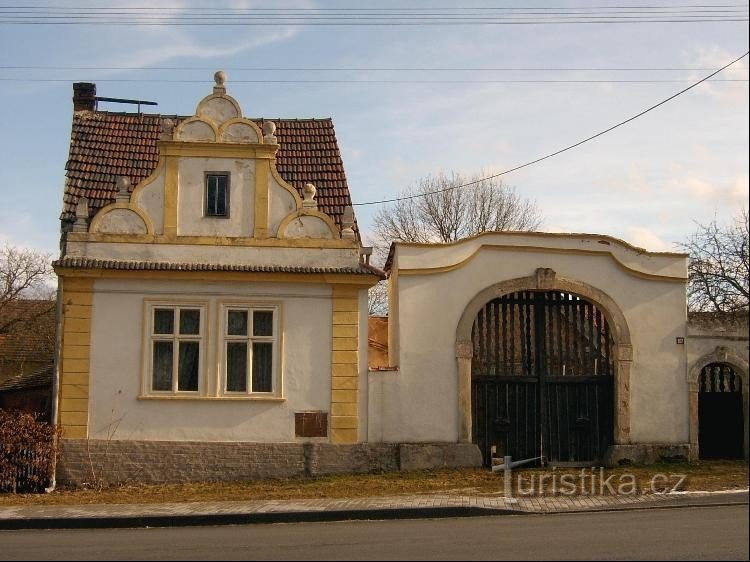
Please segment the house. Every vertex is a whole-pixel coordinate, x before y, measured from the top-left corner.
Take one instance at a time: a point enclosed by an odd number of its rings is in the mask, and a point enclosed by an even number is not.
[[[47,418],[50,412],[52,385],[52,367],[54,359],[55,337],[55,302],[47,300],[20,299],[7,302],[2,305],[0,325],[0,408],[8,410],[15,409],[38,413]]]
[[[170,116],[98,111],[95,84],[74,84],[74,111],[62,217],[61,256],[54,264],[62,297],[62,335],[59,353],[57,419],[63,435],[58,481],[81,484],[89,477],[92,455],[111,481],[184,479],[224,479],[348,469],[347,453],[367,459],[368,452],[353,445],[366,441],[367,290],[385,275],[368,263],[369,252],[362,248],[333,125],[330,119],[246,119],[237,101],[226,93],[225,74],[217,72],[213,91],[199,102],[193,116]]]

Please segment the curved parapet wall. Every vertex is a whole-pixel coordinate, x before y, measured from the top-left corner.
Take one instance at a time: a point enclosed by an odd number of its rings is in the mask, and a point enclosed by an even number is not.
[[[483,251],[526,252],[599,256],[612,261],[623,271],[639,277],[684,282],[687,277],[687,255],[680,253],[652,252],[636,247],[616,238],[604,235],[526,232],[488,232],[453,243],[444,244],[394,243],[399,249],[399,275],[440,273],[460,268],[471,262]]]

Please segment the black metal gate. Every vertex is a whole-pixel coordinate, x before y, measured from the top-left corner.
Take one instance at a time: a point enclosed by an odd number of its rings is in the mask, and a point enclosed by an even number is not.
[[[742,385],[740,376],[736,374],[729,365],[714,363],[702,368],[699,380],[699,455],[701,459],[743,459],[743,435],[744,431],[742,401]]]
[[[472,394],[473,441],[480,446],[486,466],[491,466],[492,457],[512,456],[515,460],[543,456],[546,463],[587,465],[599,462],[612,440],[613,428],[613,381],[614,367],[612,337],[604,314],[591,303],[575,295],[556,291],[525,291],[506,295],[488,302],[476,317],[473,325]]]

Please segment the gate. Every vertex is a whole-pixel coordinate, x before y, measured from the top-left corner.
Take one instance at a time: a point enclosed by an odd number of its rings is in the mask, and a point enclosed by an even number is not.
[[[472,393],[473,440],[481,449],[485,465],[490,467],[493,457],[513,456],[514,460],[542,456],[548,464],[592,465],[599,462],[612,440],[614,359],[611,333],[604,314],[592,303],[572,294],[556,291],[521,291],[490,300],[478,314],[473,324]]]
[[[699,380],[698,410],[699,414],[699,455],[701,459],[743,459],[743,419],[741,379],[730,366],[713,362],[702,369]]]

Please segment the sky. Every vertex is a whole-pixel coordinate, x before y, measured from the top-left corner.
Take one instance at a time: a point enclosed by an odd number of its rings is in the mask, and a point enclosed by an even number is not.
[[[312,19],[265,22],[260,25],[187,26],[174,24],[199,9],[304,9],[315,16],[314,8],[404,8],[431,13],[457,8],[480,8],[472,14],[504,13],[485,8],[520,8],[524,2],[422,0],[406,2],[279,0],[196,2],[187,0],[156,3],[157,9],[142,0],[119,2],[0,1],[0,181],[0,242],[56,253],[72,112],[72,82],[97,82],[97,95],[157,101],[159,113],[191,115],[200,99],[211,91],[214,70],[226,70],[228,93],[239,101],[246,116],[273,118],[332,117],[354,203],[392,198],[424,176],[441,172],[496,173],[548,154],[607,128],[668,97],[745,53],[748,48],[748,21],[628,23],[527,23],[523,25],[302,25]],[[713,217],[726,222],[748,203],[748,57],[715,77],[730,81],[704,83],[633,122],[561,155],[502,177],[523,196],[535,200],[544,218],[542,231],[604,233],[653,251],[668,251]],[[21,5],[78,8],[112,6],[150,9],[160,25],[86,25],[9,23],[8,12]],[[612,6],[657,6],[657,2],[598,0],[535,0],[536,14],[564,8],[591,12]],[[662,6],[734,6],[747,20],[747,4],[700,0],[675,0]],[[366,241],[376,206],[360,206],[354,208]],[[131,110],[128,106],[100,104],[100,109]]]

